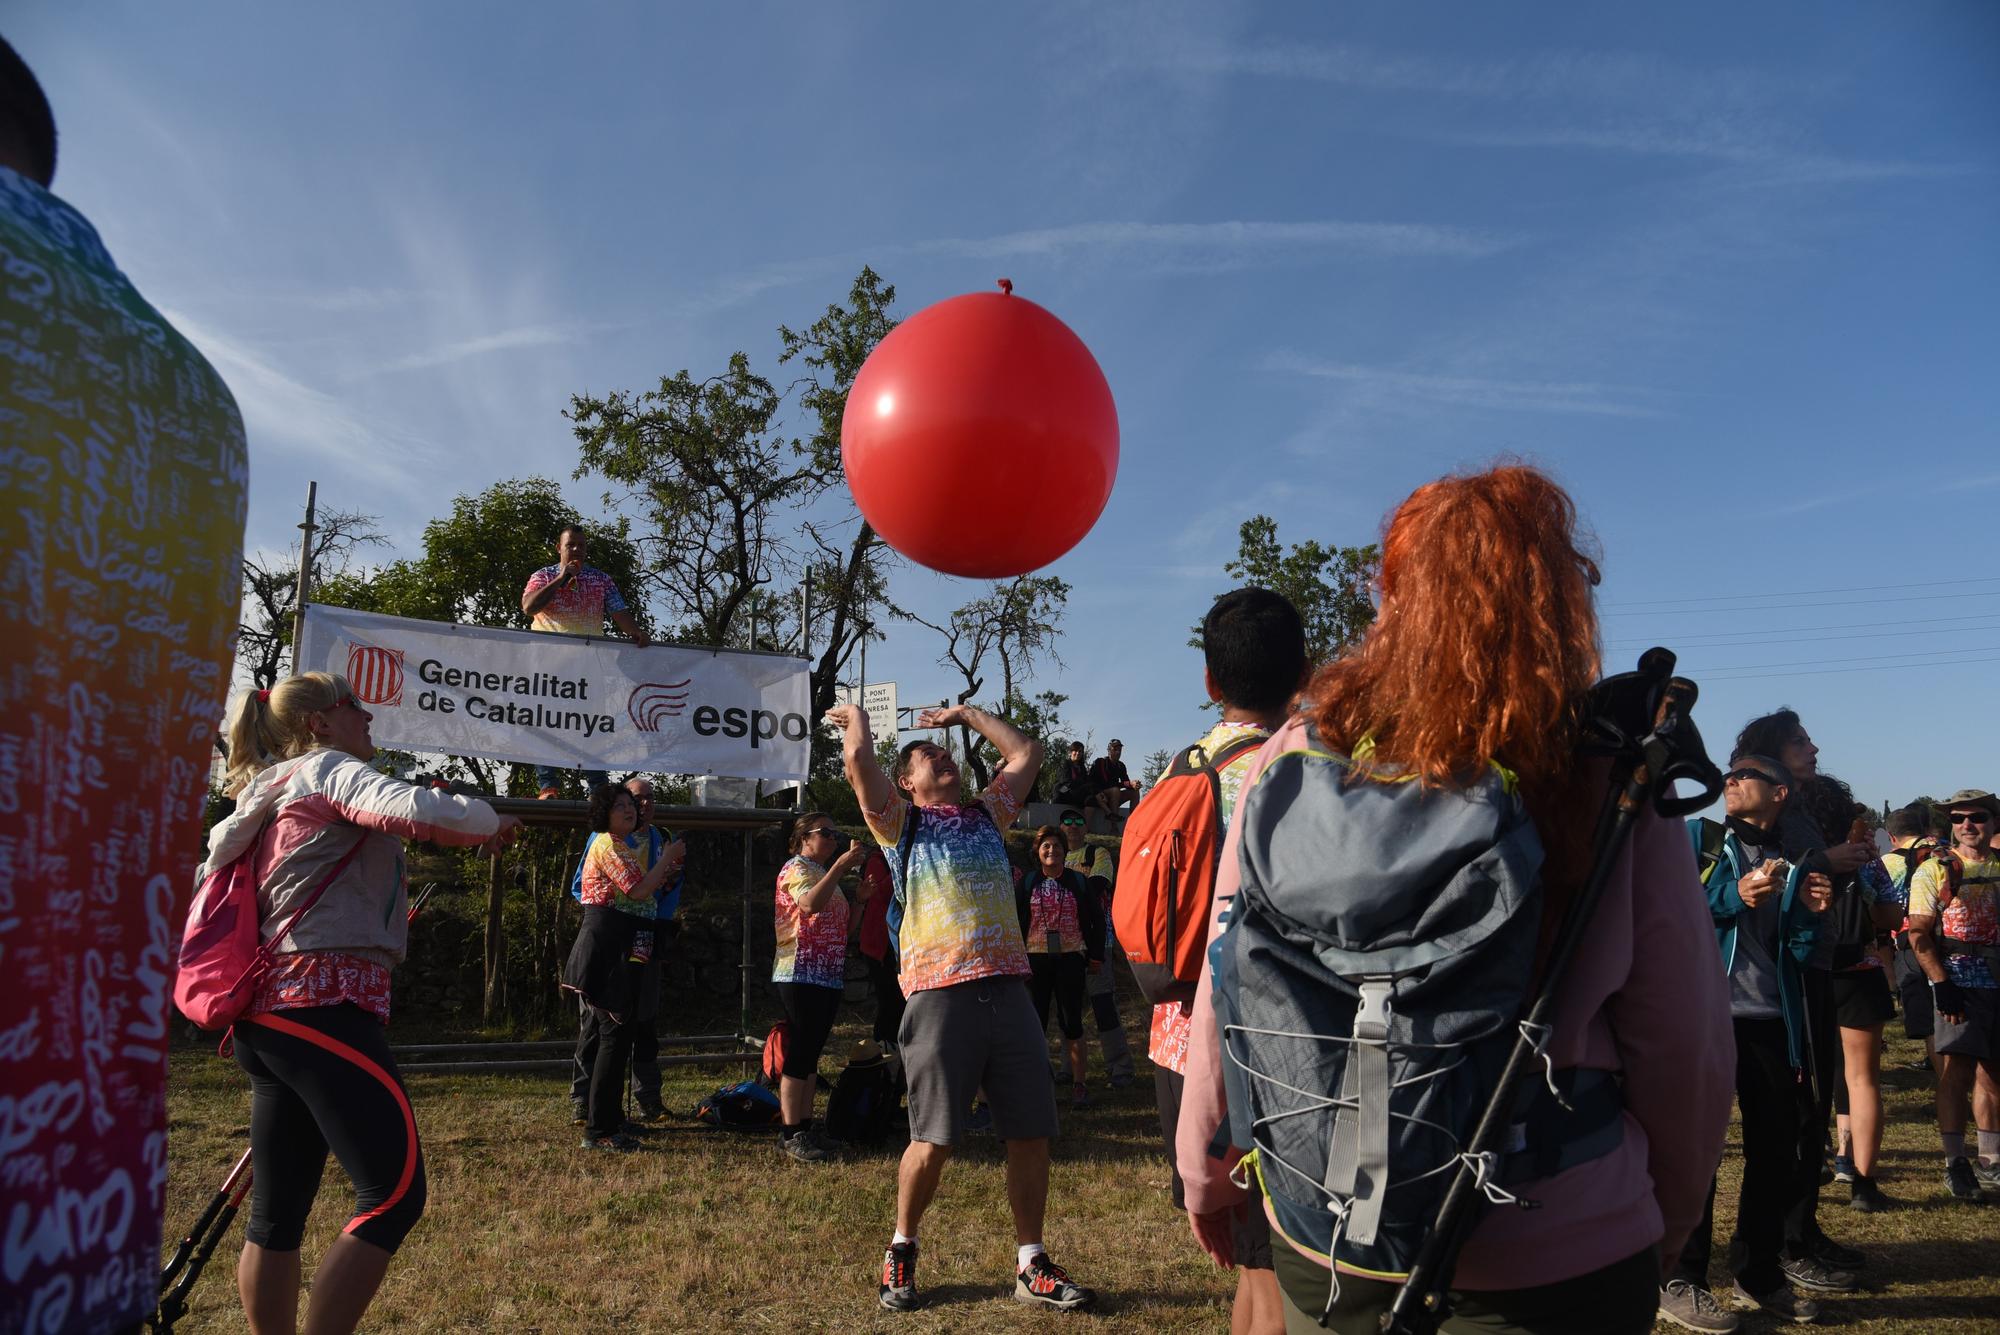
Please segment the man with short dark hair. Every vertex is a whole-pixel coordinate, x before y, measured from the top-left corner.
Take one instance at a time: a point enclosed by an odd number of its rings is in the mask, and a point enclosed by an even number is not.
[[[1281,595],[1255,586],[1226,593],[1213,604],[1203,621],[1204,683],[1208,696],[1221,710],[1221,720],[1194,744],[1206,757],[1228,756],[1216,765],[1220,801],[1218,841],[1233,813],[1246,774],[1262,741],[1281,725],[1309,670],[1302,620],[1294,606]],[[1283,1305],[1273,1266],[1269,1224],[1258,1201],[1247,1206],[1225,1207],[1210,1218],[1216,1232],[1228,1231],[1239,1278],[1232,1310],[1232,1335],[1274,1335],[1284,1329]],[[1177,1168],[1175,1146],[1193,1016],[1191,1001],[1174,1001],[1152,1007],[1148,1052],[1155,1069],[1156,1096],[1176,1208],[1185,1208],[1184,1187]]]
[[[1026,983],[1030,971],[1002,829],[1013,823],[1042,760],[1042,747],[1006,721],[976,707],[962,705],[924,710],[918,728],[970,727],[1000,752],[1001,766],[977,801],[966,803],[959,766],[943,747],[924,739],[902,747],[893,777],[881,769],[865,711],[840,703],[825,718],[843,732],[843,766],[871,833],[885,851],[894,888],[887,923],[907,1004],[899,1035],[907,1092],[911,1140],[899,1167],[895,1228],[878,1283],[878,1301],[891,1311],[917,1308],[917,1230],[982,1086],[990,1104],[993,1130],[1006,1144],[1008,1197],[1017,1238],[1015,1299],[1065,1309],[1089,1306],[1096,1298],[1049,1258],[1041,1240],[1049,1175],[1049,1143],[1058,1126],[1046,1039]]]
[[[1895,935],[1894,979],[1899,996],[1906,1037],[1924,1040],[1928,1061],[1934,1028],[1934,1015],[1929,984],[1910,947],[1907,929],[1909,883],[1921,858],[1938,846],[1928,808],[1923,803],[1914,803],[1890,813],[1883,826],[1892,846],[1878,861],[1863,868],[1864,879],[1873,881],[1878,902],[1902,908],[1906,923]]]
[[[1122,741],[1114,738],[1107,745],[1107,754],[1093,762],[1090,768],[1091,779],[1096,790],[1090,800],[1115,819],[1119,814],[1121,808],[1136,803],[1140,794],[1139,785],[1131,779],[1128,771],[1122,760]]]
[[[1802,1082],[1806,1039],[1803,972],[1817,945],[1821,919],[1832,894],[1831,878],[1780,858],[1778,827],[1794,783],[1789,769],[1767,755],[1736,756],[1724,780],[1725,827],[1719,841],[1710,840],[1700,819],[1689,822],[1691,836],[1702,855],[1702,874],[1729,988],[1737,1054],[1737,1092],[1742,1124],[1743,1170],[1729,1260],[1737,1300],[1787,1320],[1812,1321],[1818,1304],[1794,1293],[1787,1280],[1802,1270],[1816,1287],[1827,1287],[1828,1276],[1853,1288],[1853,1276],[1821,1274],[1818,1262],[1783,1257],[1786,1214],[1801,1197],[1805,1174],[1817,1181],[1819,1162],[1801,1162],[1798,1130],[1812,1115],[1812,1097]],[[1660,1316],[1688,1330],[1734,1332],[1740,1323],[1707,1289],[1713,1226],[1713,1185],[1707,1210],[1661,1291]]]
[[[639,647],[649,647],[651,642],[630,611],[615,582],[606,572],[586,564],[589,537],[582,525],[569,524],[560,531],[557,543],[558,563],[538,570],[527,580],[521,599],[522,612],[532,618],[531,628],[537,631],[602,638],[607,617]],[[539,798],[552,799],[560,794],[560,770],[540,764],[536,768]],[[604,770],[583,770],[582,777],[586,791],[608,780]]]
[[[1938,1071],[1935,1109],[1946,1163],[1945,1185],[1952,1198],[1970,1203],[1983,1202],[1982,1188],[2000,1190],[2000,979],[1996,979],[1994,961],[2000,954],[2000,864],[1989,843],[2000,822],[2000,800],[1986,790],[1962,789],[1940,804],[1949,821],[1951,845],[1946,854],[1926,861],[1910,879],[1909,944],[1932,990],[1936,1022],[1933,1044]],[[1965,1102],[1969,1093],[1976,1122],[1978,1167],[1969,1160],[1965,1144]]]
[[[639,1122],[651,1123],[666,1119],[662,1093],[663,1076],[658,1061],[657,1003],[667,942],[679,932],[677,913],[686,876],[682,872],[654,895],[656,944],[646,983],[642,987],[641,1019],[634,1023],[630,1077],[630,1086]],[[591,1074],[601,1036],[594,1008],[580,1000],[580,1018],[570,1093],[573,1123],[585,1126],[589,1120],[588,1096]],[[685,857],[685,848],[654,822],[654,795],[652,781],[638,774],[624,782],[637,807],[639,825],[648,843],[640,862],[642,870],[650,868],[671,846],[676,857]],[[571,887],[572,898],[581,901],[583,865],[580,858]]]

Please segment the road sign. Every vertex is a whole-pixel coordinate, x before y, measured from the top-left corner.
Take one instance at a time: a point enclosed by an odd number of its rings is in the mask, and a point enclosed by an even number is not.
[[[898,737],[897,686],[893,682],[865,684],[861,692],[860,703],[869,720],[871,733],[877,743],[886,742],[895,745]],[[856,703],[857,695],[854,687],[839,687],[838,698],[844,703]]]

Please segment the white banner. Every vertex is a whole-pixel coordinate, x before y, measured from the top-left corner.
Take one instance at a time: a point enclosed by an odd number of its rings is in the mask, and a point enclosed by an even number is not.
[[[870,682],[858,691],[853,687],[836,687],[837,698],[844,703],[859,703],[870,722],[871,735],[878,744],[885,742],[893,746],[897,744],[899,733],[896,682],[876,683]]]
[[[311,604],[307,609],[298,658],[299,668],[343,674],[374,718],[371,733],[378,746],[556,766],[789,780],[805,780],[809,765],[809,688],[807,660],[783,655],[662,645],[642,648],[625,641],[434,623]]]

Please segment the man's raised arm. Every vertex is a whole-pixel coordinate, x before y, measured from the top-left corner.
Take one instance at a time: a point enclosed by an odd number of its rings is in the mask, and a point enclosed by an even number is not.
[[[836,704],[825,713],[825,720],[843,731],[843,762],[845,774],[864,812],[880,812],[887,808],[895,793],[894,786],[877,759],[867,714],[856,704]]]

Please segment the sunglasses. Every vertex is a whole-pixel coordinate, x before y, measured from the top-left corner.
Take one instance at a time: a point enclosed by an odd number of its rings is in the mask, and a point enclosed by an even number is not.
[[[1750,768],[1739,768],[1728,772],[1724,776],[1725,781],[1746,781],[1753,780],[1776,786],[1778,781],[1766,773]]]
[[[835,827],[817,827],[808,831],[804,837],[809,838],[818,835],[831,835],[836,833]]]
[[[1087,823],[1083,819],[1072,817],[1066,817],[1061,820],[1061,824],[1065,826],[1080,827]]]
[[[1950,813],[1949,819],[1952,824],[1977,824],[1984,825],[1991,822],[1991,812],[1982,811],[1967,811]]]

